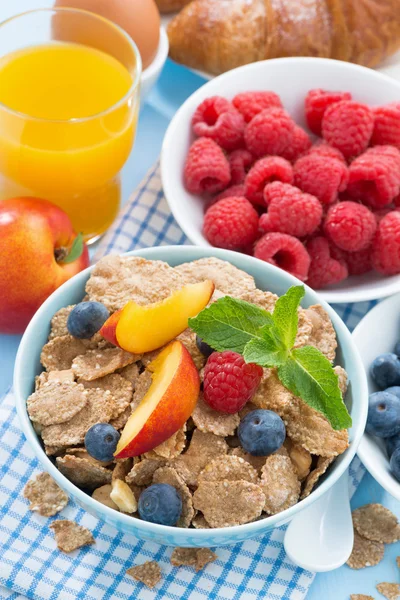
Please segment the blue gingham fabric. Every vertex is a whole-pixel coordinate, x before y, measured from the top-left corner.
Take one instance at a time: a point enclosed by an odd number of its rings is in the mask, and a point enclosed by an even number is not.
[[[297,567],[286,557],[283,546],[284,527],[277,528],[266,535],[235,546],[217,549],[218,560],[199,573],[187,567],[176,569],[170,565],[171,549],[125,535],[99,521],[72,502],[56,517],[47,519],[28,510],[28,503],[23,496],[24,485],[41,470],[22,433],[15,410],[12,390],[0,401],[0,600],[22,600],[26,597],[37,600],[110,600],[119,599],[158,600],[162,598],[200,600],[208,599],[255,600],[262,598],[270,600],[304,600],[315,575]],[[186,244],[187,240],[170,213],[162,193],[158,164],[149,173],[121,214],[117,222],[103,239],[96,254],[96,259],[110,252],[118,253],[137,248],[166,244]],[[68,555],[58,551],[49,524],[56,518],[72,519],[91,530],[96,541],[95,545],[78,550]],[[161,565],[163,580],[151,591],[125,574],[128,567],[154,559]],[[363,303],[355,305],[335,305],[336,309],[351,330],[375,303]],[[364,473],[364,468],[356,457],[350,468],[350,492],[354,492]]]

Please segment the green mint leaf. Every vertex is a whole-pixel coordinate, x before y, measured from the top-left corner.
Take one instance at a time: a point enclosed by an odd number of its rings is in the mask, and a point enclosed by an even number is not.
[[[327,358],[318,350],[311,346],[305,346],[292,351],[290,356],[284,365],[278,366],[278,376],[284,386],[310,406],[323,414],[335,430],[345,429],[352,425],[352,420],[344,403],[338,384],[338,378]]]
[[[83,236],[80,232],[75,238],[71,246],[67,252],[66,256],[63,257],[61,261],[64,264],[68,264],[73,262],[81,256],[84,249],[84,245]]]
[[[189,326],[208,344],[217,351],[231,350],[243,354],[246,344],[251,340],[260,336],[259,331],[261,327],[272,323],[271,316],[266,310],[244,301],[226,296],[218,300],[202,311],[194,318],[189,319]]]
[[[263,367],[277,367],[283,365],[287,359],[287,351],[278,344],[272,335],[269,339],[254,338],[247,343],[243,354],[244,360],[248,363],[255,363]]]
[[[276,329],[279,331],[280,337],[288,351],[293,347],[297,333],[298,327],[298,307],[305,293],[304,286],[294,286],[289,289],[286,294],[282,296],[277,300],[273,313],[273,319]]]

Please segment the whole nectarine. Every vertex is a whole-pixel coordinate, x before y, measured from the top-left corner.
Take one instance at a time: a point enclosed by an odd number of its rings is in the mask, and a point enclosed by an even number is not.
[[[58,207],[45,200],[27,197],[8,199],[0,202],[0,333],[19,333],[23,332],[34,313],[47,297],[64,282],[89,265],[88,249],[84,246],[81,255],[72,262],[62,262],[68,259],[68,253],[76,236],[68,215]]]

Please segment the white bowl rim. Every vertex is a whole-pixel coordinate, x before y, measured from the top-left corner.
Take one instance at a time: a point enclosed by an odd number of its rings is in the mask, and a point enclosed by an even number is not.
[[[231,70],[211,79],[189,96],[175,114],[168,127],[163,140],[160,159],[161,175],[165,198],[178,225],[189,239],[192,244],[204,247],[212,247],[194,227],[189,226],[182,214],[175,190],[170,183],[168,161],[165,157],[173,155],[173,145],[175,133],[182,116],[190,106],[193,113],[199,102],[199,98],[204,92],[204,87],[211,85],[217,80],[223,85],[224,80],[236,76],[239,80],[242,71],[257,71],[264,65],[279,63],[284,70],[285,65],[299,65],[299,67],[312,63],[316,63],[328,65],[335,64],[346,70],[376,78],[378,85],[380,81],[387,81],[400,90],[400,82],[385,74],[363,66],[333,59],[314,57],[283,57],[254,62]],[[319,297],[330,303],[359,302],[383,298],[392,295],[400,291],[400,275],[390,283],[390,278],[384,277],[385,286],[378,288],[361,288],[357,290],[355,282],[355,289],[345,293],[339,288],[335,289],[317,290]]]
[[[316,297],[316,301],[322,305],[331,318],[338,336],[342,337],[351,348],[360,383],[359,398],[361,415],[359,422],[353,424],[353,440],[342,461],[310,495],[290,508],[276,514],[251,523],[224,528],[202,529],[179,529],[181,537],[202,539],[213,535],[213,546],[218,546],[218,537],[241,534],[254,537],[268,530],[285,521],[289,521],[294,515],[313,503],[331,488],[348,468],[355,455],[365,428],[368,405],[368,390],[365,372],[359,355],[351,334],[339,316],[324,300],[320,300],[316,292],[305,285],[307,291]],[[25,437],[44,468],[69,495],[83,504],[93,505],[93,513],[103,512],[115,521],[116,511],[98,502],[67,479],[56,467],[45,453],[33,428],[26,409],[26,402],[20,386],[24,369],[23,356],[31,334],[40,322],[42,314],[55,297],[61,297],[66,289],[74,286],[77,279],[85,280],[94,267],[93,264],[67,281],[45,301],[32,318],[23,336],[17,353],[14,371],[14,387],[17,411]],[[148,260],[162,249],[169,253],[183,253],[189,249],[196,249],[200,257],[211,255],[234,263],[237,253],[221,249],[190,246],[163,246],[133,250],[121,255],[140,256],[144,251]],[[176,528],[147,522],[135,518],[134,528],[161,536],[177,529]],[[265,263],[266,274],[275,272],[288,281],[288,286],[304,284],[291,275],[272,265]],[[119,522],[132,528],[132,517],[121,513],[117,513]],[[255,258],[247,255],[240,255],[243,262],[251,265]],[[367,399],[364,403],[361,398]]]
[[[165,29],[161,24],[160,29],[160,34],[159,43],[158,47],[157,52],[153,60],[142,72],[141,81],[145,82],[160,72],[168,56],[169,50],[169,40]]]
[[[400,500],[400,483],[394,477],[381,469],[374,459],[369,449],[369,444],[367,444],[369,436],[365,432],[360,442],[357,453],[361,461],[366,468],[377,482],[389,493],[398,500]],[[352,334],[356,342],[357,337],[365,325],[364,320],[367,316],[372,319],[376,315],[378,316],[382,311],[385,312],[386,306],[390,305],[393,303],[400,303],[400,292],[390,297],[379,303],[368,312],[361,320],[353,331]]]

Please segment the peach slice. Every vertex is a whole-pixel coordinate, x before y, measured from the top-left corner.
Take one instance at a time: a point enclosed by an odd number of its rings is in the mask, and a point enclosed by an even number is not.
[[[108,318],[99,331],[100,334],[108,341],[116,346],[119,346],[116,336],[116,330],[118,322],[122,313],[122,308],[114,313]]]
[[[132,301],[128,302],[121,311],[112,315],[105,323],[100,331],[104,338],[127,351],[137,354],[152,351],[161,347],[175,338],[188,327],[188,319],[197,315],[208,303],[214,291],[213,281],[207,280],[199,283],[187,285],[164,300],[156,303],[145,305],[139,305]]]
[[[115,454],[117,459],[138,456],[153,449],[170,437],[183,426],[194,410],[200,392],[200,381],[197,369],[189,353],[183,344],[177,340],[169,344],[147,368],[153,373],[151,386],[139,405],[129,418],[122,432]]]

